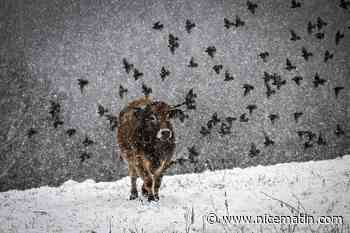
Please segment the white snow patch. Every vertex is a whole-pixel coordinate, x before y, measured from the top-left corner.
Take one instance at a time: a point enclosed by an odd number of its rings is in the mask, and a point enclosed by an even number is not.
[[[149,203],[142,198],[132,201],[128,200],[130,186],[129,177],[113,182],[104,182],[96,183],[92,179],[81,183],[70,180],[56,188],[46,186],[23,191],[12,190],[7,192],[0,193],[0,233],[15,233],[80,232],[112,233],[123,232],[256,232],[283,232],[284,224],[225,224],[221,223],[209,224],[204,216],[213,211],[217,216],[226,215],[228,210],[230,215],[249,215],[254,217],[265,214],[276,215],[293,215],[287,204],[281,204],[278,199],[313,216],[331,215],[342,216],[345,223],[350,224],[350,155],[331,160],[281,164],[266,167],[260,166],[242,169],[238,168],[211,172],[207,171],[199,174],[189,174],[164,177],[160,193],[160,203]],[[334,232],[334,225],[312,225],[300,224],[292,231],[285,232],[310,232],[314,228],[319,232]],[[343,225],[341,232],[350,232],[348,225]]]

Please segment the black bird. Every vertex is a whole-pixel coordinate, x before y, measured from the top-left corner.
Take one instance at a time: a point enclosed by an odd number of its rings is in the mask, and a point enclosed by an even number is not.
[[[291,35],[291,39],[289,40],[296,41],[301,39],[301,37],[296,34],[294,30],[290,30]]]
[[[60,125],[63,125],[65,123],[63,121],[57,118],[58,119],[55,119],[53,124],[54,128],[56,128]]]
[[[326,145],[327,144],[325,139],[323,137],[321,133],[320,132],[317,142],[318,145]]]
[[[185,28],[186,26],[186,31],[189,33],[191,33],[191,31],[196,25],[196,24],[187,19],[185,24],[186,24]]]
[[[250,93],[250,91],[254,89],[254,86],[253,86],[249,84],[244,84],[243,86],[244,90],[244,94],[243,95],[245,96]]]
[[[321,30],[325,25],[326,27],[328,23],[323,20],[319,17],[317,19],[317,23],[316,23],[318,30]]]
[[[294,80],[295,82],[298,86],[300,85],[300,81],[303,80],[303,77],[299,76],[296,76],[292,78],[293,82]]]
[[[188,66],[189,67],[193,68],[198,67],[198,63],[195,62],[193,57],[192,57]]]
[[[264,74],[263,78],[265,83],[267,83],[272,80],[274,79],[274,75],[272,74],[267,73],[269,72],[264,72]]]
[[[273,77],[277,75],[277,74],[272,75],[266,72],[264,72],[264,77],[263,75],[264,82],[266,89],[266,94],[268,98],[273,94],[277,93],[275,92],[277,91],[273,90],[270,84],[270,81],[273,80],[275,81],[276,79],[276,77]]]
[[[259,6],[255,3],[251,2],[248,0],[247,3],[248,10],[253,14],[255,14],[255,12],[258,7]]]
[[[344,38],[344,34],[343,34],[338,30],[336,34],[335,41],[336,45],[338,45],[341,39]]]
[[[224,18],[224,24],[225,28],[229,29],[231,27],[236,25],[234,24],[236,23],[232,22],[226,18]]]
[[[303,114],[302,112],[295,112],[294,115],[294,119],[297,124],[299,119]]]
[[[311,135],[313,133],[311,131],[307,131],[301,130],[302,131],[297,131],[297,133],[300,139],[303,139],[303,136],[307,135]]]
[[[59,117],[60,119],[59,114],[61,110],[61,107],[59,103],[54,101],[51,101],[50,111],[49,112],[54,121],[53,124],[54,128],[57,128],[59,124],[60,125],[63,125],[64,122],[63,121],[59,119]]]
[[[291,3],[291,8],[300,8],[301,7],[301,3],[296,1],[297,0],[292,0]]]
[[[142,84],[142,93],[146,96],[150,96],[148,95],[152,93],[152,88],[148,87],[143,83]]]
[[[85,79],[78,79],[78,83],[80,87],[81,93],[83,93],[84,87],[88,85],[89,83],[89,81]]]
[[[115,116],[111,114],[109,114],[105,115],[105,116],[109,122],[110,127],[111,131],[115,131],[114,130],[118,125],[118,118]]]
[[[226,117],[226,122],[222,122],[219,133],[222,135],[227,135],[232,133],[232,131],[231,130],[233,121],[237,120],[236,119],[235,117]]]
[[[212,58],[213,58],[216,52],[216,48],[214,46],[210,46],[206,48],[205,52]]]
[[[184,158],[178,158],[175,160],[176,164],[179,164],[181,166],[187,162],[189,162],[189,160]]]
[[[240,122],[248,122],[249,120],[246,115],[246,113],[243,113],[240,117]]]
[[[304,148],[305,150],[309,148],[313,147],[313,146],[312,142],[308,141],[307,141],[305,142],[304,143]]]
[[[339,6],[342,8],[348,10],[346,9],[350,8],[350,1],[340,0],[340,2]]]
[[[331,54],[327,49],[324,55],[324,62],[328,62],[327,61],[334,58],[332,57],[335,55]]]
[[[152,28],[156,30],[162,30],[164,26],[164,25],[159,22],[161,21],[158,21],[154,23]]]
[[[305,47],[302,47],[302,56],[307,62],[309,58],[309,57],[313,56],[313,53],[307,51]]]
[[[185,119],[189,117],[189,116],[184,113],[185,112],[180,109],[175,109],[170,112],[170,117],[173,118],[177,118],[183,123]]]
[[[320,78],[318,73],[316,73],[313,81],[314,87],[316,88],[320,85],[324,85],[326,81],[325,79]]]
[[[207,128],[210,129],[214,126],[221,121],[218,117],[216,112],[212,115],[211,119],[207,122]]]
[[[139,79],[139,78],[143,76],[143,73],[139,71],[139,70],[135,68],[134,71],[133,78],[134,76],[135,81]]]
[[[228,123],[222,122],[219,132],[221,135],[227,135],[232,133],[231,131],[231,127],[227,124]]]
[[[124,88],[121,84],[119,87],[119,94],[120,98],[123,98],[125,93],[126,95],[128,91],[128,89]]]
[[[38,133],[38,131],[36,129],[32,128],[30,128],[27,133],[28,137],[29,138],[30,138],[34,135]]]
[[[268,116],[272,124],[274,124],[276,120],[280,119],[279,118],[279,115],[277,114],[271,114]]]
[[[86,136],[83,142],[84,147],[85,146],[89,146],[93,144],[94,142],[94,141],[90,139]]]
[[[269,57],[269,53],[265,51],[265,52],[260,53],[259,56],[263,61],[263,62],[267,62],[267,58]]]
[[[264,135],[264,139],[265,137],[264,143],[265,147],[272,145],[274,145],[275,142],[271,139],[269,137],[265,132]]]
[[[219,64],[218,65],[214,65],[213,68],[213,70],[217,73],[215,74],[220,74],[220,72],[223,68],[223,65]]]
[[[225,119],[228,123],[232,125],[233,121],[237,120],[237,118],[235,117],[226,117],[226,119]]]
[[[320,40],[324,39],[325,35],[325,33],[323,32],[319,32],[315,34],[315,37]]]
[[[286,61],[286,68],[285,69],[289,71],[294,70],[292,69],[297,69],[295,68],[297,67],[292,65],[290,60],[287,58]]]
[[[286,80],[282,80],[281,76],[276,73],[274,73],[272,77],[273,77],[273,80],[272,85],[274,85],[278,88],[276,89],[279,90],[281,86],[282,87],[284,85],[286,85]]]
[[[188,157],[191,163],[192,161],[192,163],[195,162],[195,158],[199,156],[199,152],[196,150],[195,146],[191,146],[193,147],[188,148],[189,155]]]
[[[276,93],[276,91],[272,89],[272,88],[269,83],[265,83],[266,88],[267,90],[266,89],[266,94],[268,98],[272,95]]]
[[[307,28],[308,34],[312,34],[314,29],[316,28],[316,24],[311,24],[313,23],[309,21],[308,24]]]
[[[122,62],[123,60],[123,65],[125,70],[128,75],[130,72],[134,67],[134,65],[130,63],[124,58],[123,58]]]
[[[179,46],[178,37],[174,36],[173,34],[169,34],[169,38],[168,40],[169,44],[168,46],[172,54],[174,54],[176,48],[177,49]]]
[[[210,130],[203,126],[202,125],[200,132],[203,136],[209,135],[210,134]]]
[[[249,105],[246,107],[249,111],[250,116],[253,112],[253,111],[257,109],[257,106],[252,104],[250,105]]]
[[[163,82],[165,78],[170,75],[170,71],[168,70],[163,66],[161,69],[160,75],[162,80]]]
[[[82,153],[79,157],[81,162],[83,162],[87,159],[91,158],[91,155],[90,154],[86,152],[82,152]]]
[[[343,86],[338,86],[334,88],[335,97],[337,98],[341,90],[345,89],[344,88]]]
[[[104,108],[102,105],[98,104],[98,114],[101,116],[99,117],[103,116],[107,111],[108,113],[108,109]]]
[[[334,133],[335,133],[335,135],[339,137],[339,136],[344,135],[345,135],[345,131],[343,130],[339,124],[337,124],[336,127],[336,129]]]
[[[189,109],[196,109],[196,105],[195,98],[197,98],[197,93],[196,95],[193,91],[193,87],[192,89],[190,89],[188,93],[187,93],[185,98],[185,102],[184,102],[187,108],[187,109],[191,110]]]
[[[249,152],[249,156],[252,157],[258,156],[260,154],[260,150],[258,149],[257,148],[255,144],[253,143],[251,143],[250,151]]]
[[[222,135],[225,135],[233,133],[231,131],[233,121],[237,118],[230,117],[226,117],[226,122],[222,122],[219,133]]]
[[[224,81],[230,81],[234,80],[234,78],[232,74],[231,76],[228,70],[225,71],[225,76]]]
[[[245,22],[241,20],[241,18],[237,16],[236,15],[235,24],[236,27],[241,27],[245,25]]]
[[[308,141],[312,142],[311,141],[316,137],[316,134],[310,131],[307,131],[306,134]]]
[[[61,107],[60,103],[53,101],[51,101],[51,105],[50,107],[49,114],[51,114],[51,117],[54,118],[58,118],[59,112],[60,114]]]
[[[69,137],[73,136],[76,132],[76,130],[72,128],[71,128],[67,130],[66,133]]]

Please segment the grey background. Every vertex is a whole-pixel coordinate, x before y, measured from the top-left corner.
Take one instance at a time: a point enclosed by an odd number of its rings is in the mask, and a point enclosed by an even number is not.
[[[22,189],[44,185],[58,185],[69,179],[81,181],[89,177],[101,182],[115,180],[127,174],[126,165],[117,158],[116,133],[111,131],[107,120],[97,114],[97,105],[101,104],[116,114],[130,101],[142,96],[142,82],[153,88],[153,98],[173,104],[181,103],[191,87],[197,95],[197,110],[187,112],[189,118],[184,123],[174,120],[177,145],[175,159],[183,158],[185,162],[176,164],[168,173],[199,172],[205,169],[217,169],[283,162],[333,158],[350,152],[349,123],[350,95],[350,11],[339,7],[339,1],[327,0],[302,1],[302,8],[291,9],[289,1],[255,0],[258,5],[255,16],[247,10],[246,1],[175,0],[141,1],[39,1],[2,0],[0,7],[0,191],[16,188]],[[256,104],[258,108],[247,123],[233,122],[232,135],[222,136],[218,134],[219,126],[215,127],[211,135],[203,137],[199,132],[215,111],[221,119],[228,116],[238,117],[246,111],[247,104]],[[279,73],[288,82],[276,94],[267,100],[263,79],[263,71]],[[320,131],[327,140],[327,146],[315,145],[305,151],[296,130],[311,130],[319,135]],[[315,22],[318,15],[329,24],[324,28],[325,40],[319,40],[307,33],[307,21]],[[54,129],[49,111],[51,101],[58,101],[61,105],[60,117],[65,124]],[[123,57],[145,74],[137,81],[122,68]],[[224,18],[234,20],[237,15],[246,22],[246,26],[229,30],[224,27]],[[169,32],[178,37],[180,46],[172,55],[167,45]],[[312,82],[315,72],[327,80],[325,85],[315,89]],[[301,56],[302,45],[315,54],[307,63]],[[188,161],[189,153],[187,149],[194,145],[199,153],[194,162]],[[245,82],[256,87],[248,96],[244,97],[242,86]],[[82,94],[76,81],[81,77],[90,81]],[[261,151],[260,155],[251,158],[249,151],[252,141]],[[297,70],[289,72],[284,68],[287,57],[297,66]],[[274,146],[264,147],[264,131],[276,142]],[[213,60],[205,52],[205,48],[214,45],[218,50]],[[186,18],[195,22],[196,26],[189,35],[185,29]],[[170,70],[171,75],[162,82],[159,74],[162,66]],[[323,55],[326,49],[334,53],[334,58],[327,63],[323,63]],[[346,35],[337,47],[334,40],[337,29]],[[337,124],[341,125],[347,135],[338,137],[333,134]],[[235,76],[234,82],[223,82],[225,69]],[[266,63],[258,58],[258,54],[267,50],[271,55]],[[118,94],[120,84],[130,91],[122,100]],[[267,116],[271,113],[278,113],[280,117],[273,126]],[[162,31],[152,30],[152,24],[159,20],[165,27]],[[295,42],[290,40],[290,28],[303,38]],[[296,74],[305,78],[299,87],[291,80]],[[219,76],[211,68],[216,64],[221,64],[225,67]],[[336,100],[333,89],[336,85],[345,87]],[[93,145],[85,147],[82,143],[86,135],[94,141]],[[191,57],[200,65],[192,70],[187,66]],[[305,112],[297,124],[292,114],[297,111]],[[79,156],[85,151],[91,154],[91,158],[81,162]],[[70,138],[65,132],[68,128],[75,128],[78,132]],[[27,131],[33,127],[38,133],[28,138]]]

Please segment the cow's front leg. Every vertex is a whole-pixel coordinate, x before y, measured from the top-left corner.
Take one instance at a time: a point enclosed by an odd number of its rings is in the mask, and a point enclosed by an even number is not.
[[[129,174],[131,181],[131,188],[130,195],[129,199],[132,200],[136,199],[138,196],[137,185],[136,181],[137,183],[137,175],[135,170],[133,166],[129,164]]]
[[[152,177],[148,176],[145,176],[144,178],[144,182],[142,186],[142,193],[146,198],[147,196],[148,201],[152,201],[156,200],[155,196],[152,189],[153,187],[153,181]]]
[[[161,184],[162,176],[152,176],[148,178],[146,182],[145,181],[143,187],[145,190],[145,192],[147,192],[148,201],[159,201],[159,189]]]
[[[131,190],[129,199],[132,200],[136,199],[138,197],[137,184],[136,186],[137,176],[131,176]]]

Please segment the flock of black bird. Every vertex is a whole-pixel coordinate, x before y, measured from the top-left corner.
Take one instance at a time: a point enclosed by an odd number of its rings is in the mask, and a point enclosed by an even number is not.
[[[246,108],[249,113],[242,113],[238,118],[230,116],[220,118],[216,112],[212,114],[211,118],[207,122],[205,126],[201,126],[200,133],[203,137],[210,135],[216,127],[221,136],[232,134],[232,128],[234,120],[244,123],[249,122],[249,118],[259,107],[254,104],[249,104]],[[272,73],[264,72],[263,79],[266,90],[266,97],[269,98],[273,95],[277,94],[281,87],[287,84],[287,80],[283,79],[278,73]],[[302,142],[302,145],[305,150],[316,145],[322,146],[328,144],[322,132],[316,133],[309,130],[295,131]],[[321,30],[327,27],[328,23],[320,17],[317,17],[316,22],[309,21],[307,24],[307,31],[309,35],[314,35],[316,39],[321,40],[325,38],[325,32]],[[58,102],[52,101],[49,112],[54,128],[64,124],[60,116],[61,107]],[[118,120],[116,116],[110,113],[107,109],[98,103],[97,112],[100,117],[104,117],[108,120],[110,128],[113,132],[118,125]],[[122,58],[122,65],[127,75],[132,75],[135,81],[139,80],[144,74],[125,58]],[[246,22],[237,15],[233,21],[224,17],[223,26],[228,30],[246,26]],[[192,110],[196,109],[196,103],[195,98],[197,97],[192,88],[187,94],[183,103],[176,105],[179,106],[186,105],[188,110]],[[172,55],[180,46],[180,40],[174,34],[170,33],[168,37],[168,47]],[[189,153],[188,158],[180,158],[176,161],[180,163],[186,162],[195,163],[199,153],[194,146],[187,149]],[[328,81],[320,77],[320,75],[316,72],[312,81],[314,89],[324,85]],[[250,157],[255,157],[261,155],[262,151],[255,143],[251,143],[248,153]],[[189,117],[183,110],[177,109],[171,113],[182,122]],[[301,49],[301,55],[306,62],[315,55],[304,46]],[[256,14],[259,9],[258,4],[248,0],[246,3],[249,12]],[[264,147],[275,146],[275,141],[264,131]],[[172,74],[167,68],[162,66],[159,74],[162,82]],[[212,45],[207,47],[204,51],[210,58],[214,58],[217,51],[216,47]],[[252,85],[247,83],[242,86],[243,90],[243,97],[248,95],[256,88]],[[192,20],[185,20],[185,31],[190,34],[196,26]],[[285,69],[290,72],[296,70],[297,66],[287,57]],[[85,79],[77,79],[81,93],[84,93],[84,89],[90,82]],[[257,55],[264,63],[268,62],[270,54],[268,51],[263,51]],[[338,45],[345,36],[339,29],[334,38],[335,45]],[[339,137],[345,135],[345,132],[338,123],[335,127],[334,134]],[[294,29],[290,29],[291,41],[303,40]],[[146,97],[152,93],[152,88],[148,87],[145,83],[142,83],[142,92]],[[334,54],[326,49],[323,60],[325,63],[334,58]],[[128,89],[121,85],[119,87],[119,96],[122,100],[128,93]],[[301,8],[303,4],[301,1],[291,0],[290,9]],[[350,1],[340,0],[338,6],[346,10],[350,9]],[[86,148],[95,143],[86,135],[81,144]],[[272,113],[267,116],[273,125],[280,117],[278,113]],[[299,86],[304,80],[303,76],[297,75],[290,79],[296,83],[294,84]],[[215,64],[212,68],[218,76],[225,67],[221,64]],[[153,24],[152,29],[158,31],[162,31],[165,25],[158,21]],[[81,162],[91,158],[91,154],[84,150],[79,157]],[[196,68],[199,66],[194,57],[191,57],[187,66],[190,68]],[[225,70],[223,81],[228,82],[234,80],[234,76]],[[333,88],[336,99],[345,87],[343,86],[337,86]],[[292,116],[296,124],[303,115],[303,112],[294,112]],[[69,138],[77,134],[75,129],[71,128],[65,131]],[[27,133],[29,138],[38,133],[36,129],[30,128]]]

